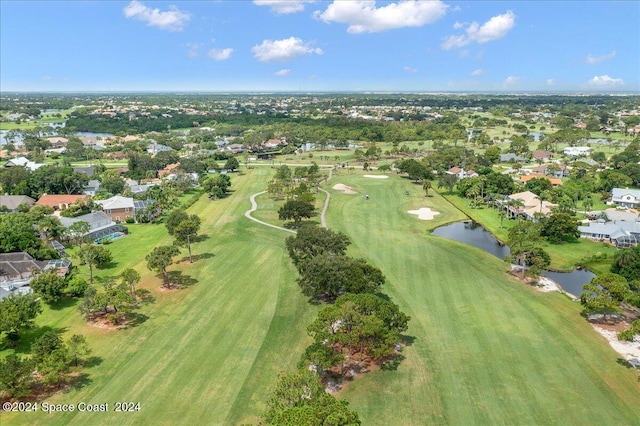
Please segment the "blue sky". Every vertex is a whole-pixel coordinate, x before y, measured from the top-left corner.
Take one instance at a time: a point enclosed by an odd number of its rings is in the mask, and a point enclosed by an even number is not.
[[[355,1],[129,1],[26,1],[0,0],[0,90],[5,91],[431,91],[613,91],[640,92],[640,2],[634,1]]]

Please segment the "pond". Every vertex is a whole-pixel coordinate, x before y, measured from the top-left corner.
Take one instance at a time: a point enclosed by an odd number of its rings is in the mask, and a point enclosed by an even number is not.
[[[432,233],[435,235],[468,244],[481,249],[503,260],[511,251],[508,246],[500,243],[491,233],[486,230],[478,223],[471,221],[458,222],[436,228]],[[573,295],[579,297],[582,292],[582,286],[590,282],[595,275],[591,272],[585,269],[577,269],[571,272],[560,272],[544,271],[543,275],[558,283],[564,291]]]

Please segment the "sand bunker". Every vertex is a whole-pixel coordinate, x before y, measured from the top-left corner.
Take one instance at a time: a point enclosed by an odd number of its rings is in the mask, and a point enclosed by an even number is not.
[[[407,211],[407,213],[418,216],[418,219],[423,220],[433,220],[435,216],[440,214],[439,212],[435,211],[433,211],[429,208],[421,208],[417,210],[411,210]]]
[[[344,194],[357,194],[357,192],[353,191],[352,188],[346,185],[342,184],[336,184],[332,187],[334,190],[343,191]]]
[[[389,177],[386,175],[369,175],[367,174],[363,176],[366,178],[384,179],[386,179]]]

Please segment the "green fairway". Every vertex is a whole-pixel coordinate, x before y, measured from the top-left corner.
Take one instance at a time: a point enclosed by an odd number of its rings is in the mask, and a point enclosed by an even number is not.
[[[133,413],[62,413],[49,415],[42,413],[2,414],[2,424],[66,424],[89,425],[122,424],[233,424],[256,421],[280,371],[292,371],[307,343],[305,328],[317,311],[300,293],[295,282],[295,274],[284,248],[285,233],[256,224],[244,218],[243,212],[249,209],[249,195],[263,189],[269,170],[255,170],[251,176],[233,176],[234,193],[226,199],[212,202],[205,195],[188,211],[199,215],[203,220],[202,232],[208,237],[192,247],[197,261],[192,266],[186,262],[169,267],[170,271],[179,270],[193,282],[192,286],[173,292],[159,292],[160,281],[146,270],[144,256],[153,245],[170,243],[163,225],[131,227],[132,234],[109,245],[119,266],[98,274],[115,275],[125,267],[135,267],[143,276],[142,286],[151,289],[158,301],[142,310],[140,325],[116,332],[84,325],[75,309],[60,310],[58,324],[62,330],[86,334],[96,360],[85,370],[87,377],[82,387],[59,393],[46,401],[57,404],[85,402],[95,404],[109,403],[112,409],[116,401],[141,402],[141,411]],[[56,312],[47,314],[49,321]]]
[[[404,350],[405,359],[396,371],[374,371],[348,384],[342,394],[359,413],[364,424],[457,424],[636,424],[640,414],[640,385],[635,372],[617,363],[619,356],[579,315],[580,307],[560,294],[540,293],[504,275],[505,263],[478,249],[430,235],[425,231],[431,225],[405,213],[408,206],[415,203],[444,213],[450,208],[440,197],[411,202],[404,195],[405,188],[416,188],[397,176],[383,181],[354,176],[338,176],[332,181],[351,185],[354,190],[371,195],[369,200],[334,192],[328,218],[329,226],[347,233],[354,242],[350,253],[367,257],[387,275],[388,283],[384,291],[412,317],[408,333],[415,341]]]
[[[327,217],[329,228],[346,232],[353,241],[348,254],[366,257],[386,275],[388,283],[382,290],[412,318],[407,334],[413,342],[403,350],[404,359],[396,371],[374,371],[348,384],[338,396],[349,400],[365,425],[480,424],[634,424],[640,416],[640,386],[636,372],[615,362],[619,358],[579,315],[580,307],[560,294],[540,293],[506,276],[504,263],[480,250],[428,234],[436,226],[466,217],[433,190],[428,198],[420,186],[393,174],[386,179],[363,178],[361,172],[335,172],[327,187],[333,193]],[[309,340],[304,331],[318,310],[302,296],[284,246],[285,233],[250,221],[242,215],[250,208],[249,196],[265,189],[272,170],[257,167],[245,175],[233,175],[232,196],[213,202],[203,196],[187,211],[202,217],[204,239],[193,245],[195,264],[184,261],[168,268],[173,273],[180,272],[190,286],[173,292],[159,292],[160,280],[147,270],[144,257],[151,247],[172,242],[163,225],[130,225],[131,235],[109,244],[116,266],[96,272],[98,277],[116,276],[126,267],[134,267],[143,275],[141,286],[151,290],[157,302],[139,310],[138,325],[114,332],[84,324],[73,306],[46,310],[37,322],[58,328],[67,337],[74,332],[86,335],[95,357],[83,371],[87,375],[81,385],[46,399],[55,404],[109,403],[112,410],[116,401],[140,402],[139,413],[2,413],[2,425],[206,424],[218,425],[256,423],[280,371],[292,371]],[[405,211],[427,206],[441,213],[432,221],[421,221]],[[261,195],[257,215],[269,219],[277,205]],[[351,186],[359,194],[347,195],[330,188],[338,182]]]

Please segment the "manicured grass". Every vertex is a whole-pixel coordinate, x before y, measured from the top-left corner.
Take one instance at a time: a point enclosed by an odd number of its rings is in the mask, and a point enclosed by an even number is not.
[[[368,202],[356,196],[334,195],[328,219],[330,226],[347,233],[353,241],[352,254],[365,256],[384,271],[388,281],[383,291],[412,318],[408,332],[414,342],[403,351],[404,358],[397,371],[374,371],[347,385],[341,396],[348,399],[365,424],[599,424],[634,424],[640,416],[640,397],[636,373],[615,362],[619,357],[579,314],[581,307],[560,294],[541,293],[509,278],[504,272],[505,264],[478,249],[430,235],[423,231],[429,226],[406,213],[407,200],[403,191],[411,186],[406,180],[396,177],[381,181],[346,175],[335,180],[371,194]],[[433,197],[434,210],[447,211],[446,200]]]
[[[150,289],[156,298],[156,303],[140,309],[139,325],[118,331],[111,331],[85,325],[75,310],[61,311],[58,321],[65,331],[86,334],[97,361],[83,371],[88,375],[83,386],[55,395],[46,401],[54,403],[113,403],[117,401],[140,401],[142,409],[136,413],[71,413],[47,415],[40,412],[23,415],[3,413],[3,424],[232,424],[257,421],[279,372],[293,370],[308,341],[305,329],[317,310],[300,293],[295,282],[295,273],[284,248],[285,233],[253,223],[242,215],[249,207],[248,195],[263,189],[267,170],[255,170],[249,175],[232,177],[235,194],[223,200],[211,201],[202,196],[188,212],[202,217],[204,239],[194,245],[195,264],[183,263],[169,267],[169,271],[180,271],[191,285],[178,291],[159,293],[160,280],[146,269],[144,256],[154,245],[171,243],[164,226],[142,225],[130,227],[132,235],[109,244],[118,266],[98,273],[114,276],[126,267],[135,267],[143,276],[141,286]]]
[[[382,269],[389,283],[382,290],[412,318],[407,334],[412,343],[402,351],[405,358],[396,371],[375,371],[356,379],[341,392],[366,425],[456,424],[634,424],[640,416],[640,397],[636,373],[615,362],[618,357],[579,315],[580,307],[560,294],[540,293],[504,275],[505,264],[483,251],[428,234],[433,226],[461,219],[464,215],[439,195],[426,198],[421,187],[394,174],[387,179],[367,179],[360,173],[339,171],[326,187],[342,182],[360,193],[350,196],[334,190],[327,219],[330,227],[347,233],[353,241],[349,254],[365,257]],[[144,256],[154,245],[171,243],[163,226],[143,225],[130,227],[132,235],[110,244],[118,266],[99,273],[114,276],[127,267],[135,267],[143,276],[142,286],[151,290],[158,301],[144,308],[138,325],[115,332],[85,325],[72,307],[45,314],[67,333],[86,334],[95,356],[83,385],[47,399],[49,403],[113,403],[117,401],[141,401],[140,413],[3,414],[2,424],[255,424],[280,370],[292,371],[309,339],[304,332],[318,308],[307,303],[295,283],[296,274],[284,250],[285,233],[249,221],[242,215],[249,207],[248,196],[264,189],[270,170],[257,168],[246,175],[232,177],[235,191],[229,198],[212,202],[203,196],[188,211],[203,218],[204,239],[193,246],[196,262],[170,266],[195,282],[190,287],[172,292],[158,292],[159,279],[146,270]],[[433,222],[420,220],[405,211],[426,206],[442,213]]]
[[[550,270],[569,271],[574,269],[576,265],[586,266],[594,272],[599,273],[607,272],[610,266],[610,261],[617,249],[611,245],[580,238],[573,241],[560,244],[552,244],[542,240],[541,246],[551,255],[551,261]],[[446,199],[468,215],[473,220],[480,223],[502,242],[507,242],[509,229],[516,224],[515,220],[504,219],[501,223],[497,210],[488,207],[476,208],[470,208],[470,200],[453,195],[445,195]],[[606,259],[594,262],[590,259],[598,254],[606,254]]]

